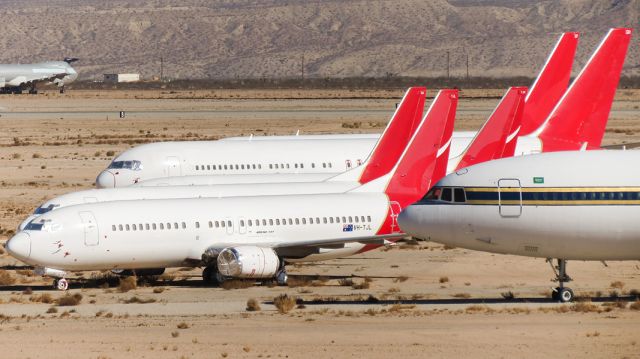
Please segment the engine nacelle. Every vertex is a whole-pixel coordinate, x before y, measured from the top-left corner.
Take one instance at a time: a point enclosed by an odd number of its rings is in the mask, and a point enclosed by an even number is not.
[[[280,261],[277,254],[270,248],[264,248],[253,246],[239,246],[237,247],[229,247],[222,250],[218,256],[217,261],[217,266],[219,273],[226,277],[247,278],[271,278],[275,276],[280,266]]]

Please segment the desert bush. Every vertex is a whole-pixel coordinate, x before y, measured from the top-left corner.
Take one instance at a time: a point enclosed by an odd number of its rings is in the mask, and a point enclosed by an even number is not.
[[[618,281],[614,281],[610,283],[610,287],[612,288],[621,289],[625,286],[624,282]]]
[[[515,294],[511,291],[509,291],[501,293],[501,296],[506,300],[511,300],[515,298]]]
[[[246,305],[246,310],[249,311],[260,311],[261,309],[258,300],[257,300],[253,298],[249,298]]]
[[[404,275],[402,275],[393,279],[393,282],[396,283],[400,282],[401,283],[407,281],[409,277]]]
[[[640,300],[638,300],[636,301],[629,306],[630,309],[635,310],[640,310]]]
[[[352,288],[358,290],[365,289],[369,289],[370,287],[370,281],[367,281],[365,278],[365,280],[359,283],[354,283],[352,284]]]
[[[0,285],[11,285],[15,283],[16,282],[16,278],[13,277],[9,271],[5,270],[0,270]]]
[[[40,303],[50,304],[54,302],[54,301],[51,295],[47,293],[42,293],[44,294],[36,295],[32,295],[29,299],[31,302]]]
[[[163,287],[156,287],[153,289],[153,293],[159,294],[163,292],[164,292],[165,288]]]
[[[570,308],[572,311],[584,313],[593,312],[599,312],[600,310],[598,306],[590,302],[580,302],[573,304]]]
[[[127,276],[129,277],[120,278],[118,288],[119,291],[123,293],[133,290],[137,288],[137,277],[135,276]]]
[[[145,299],[137,296],[133,296],[128,299],[123,301],[123,303],[128,304],[145,304],[152,303],[156,302],[156,299],[150,298]]]
[[[280,313],[284,314],[289,312],[290,311],[295,307],[296,303],[296,298],[294,297],[289,296],[286,294],[281,294],[273,299],[273,302],[276,307]]]
[[[452,296],[455,298],[467,299],[471,297],[472,296],[468,293],[457,293]]]
[[[57,313],[58,311],[56,307],[51,307],[45,312],[49,314]]]
[[[189,324],[185,322],[182,322],[177,325],[178,330],[179,329],[186,329],[190,328],[190,325]]]
[[[449,278],[447,276],[443,276],[439,278],[439,283],[445,283],[449,282]]]
[[[56,300],[56,304],[59,306],[74,306],[79,305],[83,297],[81,293],[76,293],[72,295],[71,294],[67,294],[61,297]]]
[[[350,278],[343,278],[338,281],[338,282],[340,286],[353,286],[354,284],[353,280]]]

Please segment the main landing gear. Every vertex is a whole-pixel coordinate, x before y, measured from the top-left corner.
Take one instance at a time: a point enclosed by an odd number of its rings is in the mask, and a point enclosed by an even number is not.
[[[559,301],[563,303],[570,302],[574,299],[574,294],[572,290],[568,287],[564,287],[564,283],[572,281],[572,280],[566,273],[566,267],[567,261],[564,259],[557,259],[557,266],[553,265],[553,259],[546,259],[550,264],[553,271],[556,277],[554,280],[558,282],[559,286],[553,289],[552,295],[552,299]]]
[[[224,282],[226,278],[219,273],[216,266],[215,265],[211,265],[204,268],[202,274],[203,279],[204,283],[208,285],[217,286]]]
[[[283,286],[287,285],[288,279],[288,277],[284,263],[283,263],[280,269],[276,274],[275,278],[278,285]]]

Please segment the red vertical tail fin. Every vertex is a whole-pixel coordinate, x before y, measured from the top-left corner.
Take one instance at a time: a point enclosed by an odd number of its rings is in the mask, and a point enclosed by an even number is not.
[[[494,111],[460,157],[459,161],[455,167],[455,170],[506,156],[512,156],[515,150],[515,145],[521,124],[523,112],[525,96],[527,92],[527,87],[512,87],[506,93]]]
[[[548,117],[545,123],[538,131],[533,133],[541,139],[543,152],[547,152],[567,150],[578,150],[587,144],[587,149],[599,148],[601,143],[631,37],[632,29],[619,28],[610,30],[573,83]]]
[[[421,198],[435,182],[445,175],[458,99],[458,90],[441,90],[435,98],[419,128],[405,150],[400,160],[392,172],[385,191],[390,201],[397,203],[401,209]]]
[[[414,134],[419,125],[423,115],[427,89],[424,87],[412,87],[407,90],[402,100],[366,162],[365,166],[358,181],[363,184],[387,174],[397,162],[407,144]]]
[[[526,104],[523,114],[522,125],[519,136],[529,135],[540,127],[566,91],[570,80],[572,66],[579,38],[579,33],[575,32],[567,32],[562,35],[551,52],[538,76],[530,88],[530,90],[525,100]]]

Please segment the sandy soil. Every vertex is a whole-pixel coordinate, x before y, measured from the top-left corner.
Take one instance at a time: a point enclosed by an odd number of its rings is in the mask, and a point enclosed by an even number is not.
[[[568,270],[575,280],[571,286],[587,302],[575,305],[560,305],[547,299],[552,284],[550,267],[543,260],[481,253],[421,242],[375,251],[346,259],[289,267],[293,282],[290,287],[257,286],[230,290],[202,286],[199,269],[176,269],[156,280],[141,283],[137,289],[122,293],[115,278],[107,281],[101,273],[76,273],[69,293],[83,295],[78,305],[66,307],[54,304],[63,294],[50,289],[49,283],[26,269],[0,271],[0,345],[3,358],[73,358],[350,357],[514,357],[639,357],[640,307],[629,294],[640,290],[640,264],[636,262],[611,262],[607,268],[600,263],[570,262]],[[66,192],[91,187],[97,173],[107,165],[114,155],[136,144],[150,141],[211,138],[252,133],[259,134],[350,132],[342,123],[363,122],[359,132],[377,132],[386,121],[402,91],[307,93],[225,91],[215,99],[211,93],[103,92],[82,91],[78,93],[0,97],[0,241],[4,241],[25,215],[47,198]],[[606,144],[639,142],[640,92],[626,91],[619,93],[605,139]],[[476,129],[498,101],[479,92],[467,97],[460,103],[458,129]],[[284,293],[300,299],[305,305],[286,314],[278,313],[271,300]],[[0,262],[7,270],[22,265],[2,252]],[[246,301],[255,297],[263,310],[246,312]],[[126,119],[118,119],[119,110],[127,111]],[[348,279],[365,288],[354,290]],[[128,303],[134,298],[147,304]],[[503,299],[511,293],[515,299]]]

